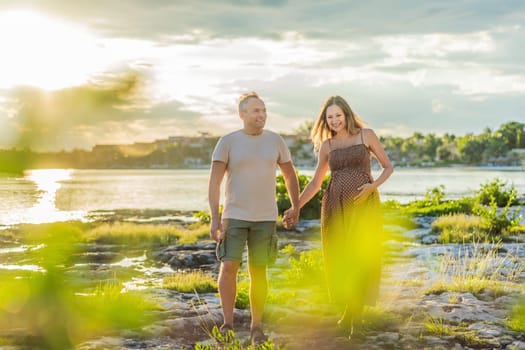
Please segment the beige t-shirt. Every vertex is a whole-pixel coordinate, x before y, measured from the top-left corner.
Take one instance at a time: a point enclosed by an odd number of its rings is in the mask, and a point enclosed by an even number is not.
[[[222,217],[250,221],[276,221],[278,214],[276,199],[276,172],[278,164],[291,161],[290,151],[281,136],[276,133],[267,130],[263,130],[262,134],[254,136],[246,134],[243,130],[238,130],[222,137],[218,142],[213,153],[212,160],[226,163],[225,201]]]

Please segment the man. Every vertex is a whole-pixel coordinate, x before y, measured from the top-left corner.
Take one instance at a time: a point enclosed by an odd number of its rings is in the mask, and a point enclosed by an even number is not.
[[[218,142],[213,154],[209,185],[209,201],[211,216],[210,237],[217,242],[217,256],[221,263],[218,281],[218,285],[224,320],[221,329],[222,334],[233,329],[233,319],[237,274],[241,264],[244,247],[248,245],[248,267],[250,279],[250,289],[249,293],[251,317],[250,335],[255,347],[268,339],[262,331],[262,317],[267,290],[267,266],[274,262],[277,252],[276,222],[278,214],[276,202],[276,171],[278,166],[284,177],[286,186],[292,205],[287,217],[286,227],[290,227],[297,221],[299,214],[298,200],[299,192],[298,180],[291,159],[290,152],[283,139],[277,134],[264,128],[267,117],[265,104],[254,91],[240,96],[238,104],[238,112],[243,124],[243,128],[222,137]],[[220,187],[225,174],[226,175],[225,198],[222,220],[219,213]]]

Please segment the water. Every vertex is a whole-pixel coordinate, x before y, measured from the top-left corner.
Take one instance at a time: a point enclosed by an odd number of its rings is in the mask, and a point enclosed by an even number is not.
[[[87,212],[95,210],[135,209],[166,209],[186,211],[193,210],[207,210],[208,169],[185,170],[149,170],[145,169],[105,170],[46,169],[28,171],[21,177],[0,176],[0,227],[21,223],[39,223],[84,218]],[[448,197],[455,198],[471,194],[483,183],[498,177],[513,183],[521,196],[525,195],[525,172],[519,168],[509,169],[471,168],[452,168],[397,169],[388,181],[380,187],[382,200],[394,199],[404,203],[422,197],[428,189],[443,184]],[[312,175],[313,170],[304,170],[300,173]]]

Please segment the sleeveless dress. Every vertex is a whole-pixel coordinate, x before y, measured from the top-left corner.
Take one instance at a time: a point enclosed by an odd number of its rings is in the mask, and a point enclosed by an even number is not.
[[[360,203],[355,203],[354,197],[359,193],[358,188],[362,185],[374,181],[371,174],[370,151],[364,143],[361,131],[361,143],[337,149],[330,149],[328,159],[331,172],[330,180],[322,199],[321,233],[323,246],[323,252],[328,290],[332,301],[340,306],[353,308],[357,310],[365,304],[374,305],[378,295],[379,287],[382,240],[381,235],[382,227],[379,195],[376,190]]]

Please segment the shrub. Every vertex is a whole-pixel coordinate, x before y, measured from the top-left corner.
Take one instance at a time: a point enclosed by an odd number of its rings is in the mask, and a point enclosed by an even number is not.
[[[513,227],[517,227],[521,220],[520,209],[518,208],[511,213],[510,214],[511,205],[515,199],[516,193],[512,192],[505,206],[502,210],[498,210],[497,201],[495,197],[491,197],[490,205],[487,207],[478,203],[474,206],[473,211],[475,214],[485,219],[488,233],[494,236],[509,233]]]
[[[316,219],[320,218],[322,197],[329,180],[329,175],[323,181],[320,191],[300,210],[300,219]],[[284,178],[282,175],[278,175],[276,179],[277,183],[276,188],[278,210],[280,214],[283,214],[285,210],[289,208],[291,204],[287,191]],[[302,192],[311,179],[311,177],[303,174],[298,174],[298,178],[300,190]]]
[[[322,249],[313,249],[310,251],[301,253],[297,259],[292,257],[288,259],[291,265],[289,270],[285,271],[289,281],[298,285],[317,283],[324,281],[324,270],[322,253]]]
[[[485,205],[490,205],[493,199],[494,199],[498,207],[502,207],[506,206],[510,201],[510,205],[514,205],[518,204],[517,195],[517,191],[515,188],[514,184],[507,185],[509,183],[498,178],[496,178],[493,180],[485,183],[481,185],[480,189],[476,193],[476,199],[480,204]]]

